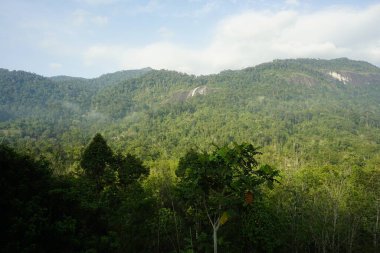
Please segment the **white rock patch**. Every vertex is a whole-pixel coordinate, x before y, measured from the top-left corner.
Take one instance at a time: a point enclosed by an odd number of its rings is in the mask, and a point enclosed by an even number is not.
[[[328,74],[334,78],[344,83],[345,84],[349,82],[350,80],[350,78],[344,76],[336,72],[329,72]]]
[[[205,86],[201,86],[197,87],[191,91],[188,95],[188,97],[193,97],[198,94],[201,95],[205,95],[206,93],[207,87]]]

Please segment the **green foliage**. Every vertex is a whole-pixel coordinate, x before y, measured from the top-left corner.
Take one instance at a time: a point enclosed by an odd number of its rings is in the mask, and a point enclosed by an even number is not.
[[[114,166],[117,166],[116,167],[118,174],[120,184],[124,186],[128,185],[138,180],[142,177],[146,177],[149,173],[149,169],[143,165],[142,161],[134,156],[128,153],[125,157],[119,154],[115,157]]]
[[[64,77],[47,78],[27,72],[0,69],[0,144],[5,143],[26,155],[20,155],[8,148],[2,148],[3,157],[1,185],[4,189],[1,198],[5,238],[2,249],[13,252],[123,252],[127,250],[133,252],[208,252],[212,247],[210,217],[212,221],[222,220],[218,234],[218,246],[228,252],[378,252],[380,241],[379,169],[380,159],[380,70],[368,63],[341,58],[333,60],[300,59],[275,61],[236,71],[224,71],[219,74],[199,77],[169,71],[148,69],[118,72],[91,79]],[[331,76],[332,71],[344,76],[349,80],[343,83]],[[252,204],[244,203],[245,192],[254,194]],[[281,170],[280,184],[274,184],[277,173],[273,168]],[[253,146],[261,146],[260,165],[256,159],[259,153]],[[203,96],[193,91],[206,87]],[[228,145],[235,142],[255,144]],[[97,132],[102,132],[107,141]],[[85,173],[79,173],[81,167]]]
[[[86,173],[82,176],[66,176],[54,177],[48,163],[41,161],[35,161],[29,157],[17,154],[11,149],[0,145],[1,188],[0,205],[2,212],[0,219],[2,235],[2,252],[123,252],[127,251],[140,252],[150,252],[154,244],[149,243],[153,240],[156,214],[154,207],[156,202],[145,190],[140,183],[139,178],[148,173],[148,169],[142,165],[140,161],[131,155],[125,157],[119,156],[123,163],[124,168],[116,166],[119,171],[123,169],[128,174],[122,185],[113,177],[112,168],[103,170],[102,174],[96,173],[103,182],[103,187],[98,188],[98,181],[93,179],[94,173]],[[88,148],[103,151],[106,146],[107,153],[113,154],[100,135],[96,135]],[[99,157],[105,157],[103,152],[91,152],[92,156],[85,159],[101,162],[105,161]],[[85,163],[91,170],[93,163]]]
[[[196,77],[171,71],[142,70],[135,72],[118,72],[94,79],[62,77],[46,78],[29,73],[4,70],[0,72],[0,118],[5,119],[0,124],[0,134],[13,145],[36,151],[33,155],[44,154],[52,163],[59,164],[66,163],[64,167],[69,167],[74,160],[71,153],[73,148],[80,150],[90,137],[100,131],[113,142],[109,144],[119,152],[134,154],[147,161],[177,159],[185,154],[185,147],[207,149],[214,143],[222,145],[228,142],[250,142],[262,147],[268,162],[277,166],[293,166],[335,164],[343,162],[354,150],[358,150],[360,159],[369,160],[379,151],[380,114],[379,107],[379,69],[367,63],[343,59],[329,60],[298,59],[294,60],[279,60],[238,71],[225,71],[217,75]],[[329,72],[338,72],[351,80],[345,84],[331,77]],[[188,96],[195,88],[207,86],[206,95]]]
[[[197,231],[197,221],[206,224],[210,222],[214,232],[214,251],[216,246],[216,234],[220,226],[223,226],[230,217],[239,216],[241,213],[241,208],[248,203],[244,203],[244,194],[247,192],[255,192],[256,195],[259,190],[258,187],[265,182],[273,183],[279,172],[268,165],[258,167],[258,163],[255,156],[261,153],[249,143],[238,144],[234,143],[232,147],[228,145],[218,147],[211,153],[198,153],[192,150],[180,160],[177,172],[180,180],[178,184],[178,188],[180,199],[184,201],[183,208],[189,219],[197,232],[208,232],[206,231]]]
[[[0,219],[2,233],[2,250],[5,252],[19,252],[23,251],[28,252],[38,251],[44,249],[41,238],[46,232],[46,226],[48,221],[47,217],[48,213],[44,206],[50,186],[51,171],[48,170],[46,164],[35,162],[28,157],[19,155],[12,150],[4,146],[0,146],[0,166],[1,170],[0,193],[0,208],[2,212]]]
[[[101,178],[104,174],[107,166],[110,166],[113,162],[113,153],[111,149],[107,144],[103,137],[99,133],[94,136],[91,142],[84,151],[81,161],[80,165],[84,170],[87,175],[98,182],[100,182]]]

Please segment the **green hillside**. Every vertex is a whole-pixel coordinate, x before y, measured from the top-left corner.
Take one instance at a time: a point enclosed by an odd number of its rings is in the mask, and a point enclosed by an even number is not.
[[[335,164],[343,162],[354,153],[358,160],[369,160],[378,153],[380,117],[380,69],[367,63],[342,58],[334,60],[316,60],[310,59],[280,60],[237,71],[225,71],[216,75],[198,77],[171,71],[144,69],[137,71],[125,71],[104,75],[95,79],[60,77],[45,78],[31,73],[1,70],[1,130],[6,141],[24,146],[48,140],[53,144],[70,143],[70,147],[82,147],[95,132],[101,132],[112,141],[111,145],[118,150],[133,152],[146,160],[176,159],[191,147],[206,149],[213,143],[222,144],[234,141],[248,141],[264,148],[272,163],[285,167],[315,164]],[[72,151],[62,149],[63,153]],[[327,153],[332,154],[326,158]]]
[[[368,63],[341,58],[333,60],[301,59],[279,60],[240,70],[227,70],[215,75],[197,76],[165,70],[144,69],[111,73],[92,79],[62,76],[48,78],[27,72],[0,69],[0,155],[2,196],[0,205],[7,211],[2,221],[7,236],[3,248],[8,252],[209,252],[215,244],[224,252],[378,252],[380,241],[380,176],[380,69]]]

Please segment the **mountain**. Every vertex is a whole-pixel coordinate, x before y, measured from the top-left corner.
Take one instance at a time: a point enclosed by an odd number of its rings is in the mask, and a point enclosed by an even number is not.
[[[308,59],[277,60],[237,71],[227,70],[215,75],[195,76],[173,71],[145,69],[107,74],[94,79],[75,78],[62,76],[48,78],[25,72],[0,70],[0,130],[6,141],[25,147],[36,145],[41,153],[59,153],[51,156],[70,161],[76,158],[71,149],[83,147],[95,132],[101,132],[110,140],[113,147],[123,152],[133,152],[148,161],[176,159],[190,148],[208,149],[213,143],[218,145],[232,141],[247,141],[263,147],[264,159],[284,168],[326,164],[367,164],[377,157],[380,151],[380,69],[368,63],[341,58],[332,60]],[[63,146],[53,151],[48,147],[58,143]]]
[[[78,251],[105,252],[212,252],[212,237],[223,252],[378,252],[380,205],[380,69],[368,63],[341,58],[332,60],[310,59],[279,60],[240,70],[227,70],[215,75],[195,76],[173,71],[146,69],[111,73],[92,79],[62,76],[48,78],[31,73],[0,69],[0,155],[2,220],[6,251],[74,252]]]

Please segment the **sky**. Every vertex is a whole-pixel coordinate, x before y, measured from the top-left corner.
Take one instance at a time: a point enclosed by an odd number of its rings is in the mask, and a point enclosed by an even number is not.
[[[156,69],[166,69],[198,75],[216,73],[228,69],[239,69],[278,59],[295,58],[317,58],[330,59],[342,57],[367,61],[380,67],[380,0],[375,0],[251,0],[61,0],[0,0],[0,68],[29,71],[46,76],[65,75],[91,78],[115,71],[148,67]]]

